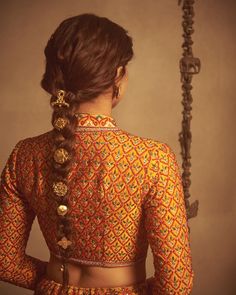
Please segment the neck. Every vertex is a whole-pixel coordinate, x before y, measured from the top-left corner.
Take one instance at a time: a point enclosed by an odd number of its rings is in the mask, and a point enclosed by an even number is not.
[[[80,103],[76,111],[78,113],[82,113],[99,114],[103,114],[109,116],[111,116],[112,112],[112,100],[107,98],[106,96],[100,96],[90,101],[82,102]]]

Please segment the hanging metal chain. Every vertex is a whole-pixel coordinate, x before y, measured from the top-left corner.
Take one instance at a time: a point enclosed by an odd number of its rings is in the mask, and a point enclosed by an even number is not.
[[[189,188],[191,183],[190,177],[191,173],[190,171],[191,163],[190,161],[191,157],[190,152],[192,137],[190,126],[191,121],[192,117],[191,112],[192,108],[191,106],[193,99],[191,93],[192,88],[193,88],[191,84],[193,75],[198,74],[200,70],[201,66],[200,59],[193,56],[192,45],[193,45],[192,36],[194,32],[193,26],[194,22],[193,20],[194,14],[194,0],[178,0],[178,5],[182,4],[183,16],[182,26],[184,33],[183,32],[184,41],[182,45],[183,51],[183,56],[180,60],[179,66],[180,66],[182,89],[183,100],[182,101],[183,109],[182,130],[179,134],[179,140],[181,147],[181,154],[183,161],[182,166],[183,170],[182,177],[185,200],[186,209],[187,213],[187,218],[189,219],[197,215],[199,201],[195,200],[190,206],[189,198],[190,198]]]

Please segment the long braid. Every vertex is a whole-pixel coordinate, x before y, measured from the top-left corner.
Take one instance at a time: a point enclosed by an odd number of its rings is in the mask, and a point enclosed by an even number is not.
[[[51,104],[54,110],[52,116],[52,124],[54,127],[53,137],[54,141],[54,145],[52,151],[53,163],[53,167],[52,171],[54,175],[54,181],[52,185],[53,192],[56,196],[57,206],[57,212],[59,217],[58,228],[58,240],[59,254],[63,257],[61,271],[63,271],[63,285],[62,294],[66,291],[69,281],[68,271],[66,262],[66,258],[70,257],[71,233],[70,222],[68,212],[70,210],[68,202],[69,180],[68,178],[75,151],[74,148],[75,131],[77,120],[75,116],[76,108],[78,105],[78,99],[76,99],[76,95],[71,92],[67,92],[61,89],[57,91],[56,101],[54,94],[51,98]]]
[[[67,261],[73,248],[70,223],[70,210],[68,198],[71,191],[70,184],[70,173],[75,155],[75,141],[77,121],[76,112],[80,103],[94,98],[112,88],[112,98],[117,94],[117,89],[116,82],[125,75],[126,71],[125,67],[133,55],[132,44],[132,40],[125,29],[115,23],[104,17],[100,17],[93,14],[81,14],[64,20],[59,26],[49,40],[45,49],[46,63],[46,69],[40,85],[51,95],[50,103],[53,109],[52,118],[51,122],[53,126],[52,171],[51,196],[56,200],[57,206],[55,210],[58,217],[58,222],[57,243],[60,255],[62,257],[63,287],[60,294],[67,294],[69,278],[68,274]],[[122,66],[121,76],[116,79],[117,67]]]

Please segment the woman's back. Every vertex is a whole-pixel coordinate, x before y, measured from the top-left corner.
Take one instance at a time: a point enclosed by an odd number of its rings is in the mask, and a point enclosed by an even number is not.
[[[148,191],[152,185],[152,171],[155,159],[151,154],[157,150],[158,143],[132,135],[116,127],[103,127],[103,122],[114,124],[112,118],[104,115],[94,116],[87,114],[81,114],[80,123],[76,135],[76,153],[69,177],[70,181],[70,194],[68,198],[68,214],[70,218],[73,235],[72,236],[73,249],[70,255],[70,262],[81,262],[88,265],[107,266],[119,266],[132,264],[146,258],[148,244],[144,224],[144,215],[142,211]],[[29,139],[22,143],[21,152],[21,159],[17,162],[18,168],[18,178],[22,180],[22,192],[38,216],[39,223],[51,253],[58,256],[57,231],[56,219],[58,215],[55,200],[50,197],[51,184],[50,177],[50,152],[52,144],[51,132]],[[85,128],[84,123],[88,125],[95,124]],[[60,186],[56,191],[60,192]],[[56,200],[61,196],[55,196]],[[29,163],[33,164],[29,168]]]
[[[173,152],[167,144],[133,135],[119,128],[111,115],[111,110],[121,101],[127,81],[127,65],[133,56],[132,39],[124,28],[104,17],[99,17],[93,14],[83,14],[65,19],[51,36],[45,48],[46,66],[40,86],[50,94],[50,104],[53,110],[52,119],[53,130],[38,136],[21,140],[14,148],[3,172],[0,190],[1,201],[0,238],[0,279],[34,290],[39,294],[55,294],[67,293],[76,295],[83,294],[123,294],[142,295],[150,293],[161,295],[165,294],[189,294],[192,286],[193,279],[186,214],[182,184],[178,166]],[[41,261],[24,253],[32,222],[36,215],[51,255],[49,263]],[[154,256],[155,276],[152,280],[146,282],[145,263],[149,243]],[[152,284],[151,291],[148,291],[147,282]]]
[[[51,165],[52,131],[20,141],[12,159],[12,164],[16,170],[17,189],[21,191],[32,218],[28,215],[31,223],[36,214],[41,229],[53,260],[62,258],[59,253],[60,243],[65,247],[70,247],[68,262],[84,266],[107,267],[103,275],[100,271],[103,282],[97,280],[96,286],[109,287],[116,281],[118,285],[132,284],[131,280],[141,281],[145,279],[145,263],[149,241],[153,252],[156,274],[156,283],[159,289],[161,285],[173,289],[176,281],[184,288],[182,294],[186,294],[192,283],[192,275],[190,251],[187,232],[186,215],[180,178],[175,157],[168,145],[154,140],[133,135],[119,128],[112,117],[100,114],[80,113],[78,117],[78,126],[76,132],[76,153],[69,177],[70,181],[70,194],[68,198],[68,206],[61,207],[56,205],[56,199],[60,198],[64,187],[54,186],[57,194],[54,199],[50,197],[51,184],[50,173]],[[72,233],[70,240],[62,239],[58,242],[59,231],[57,221],[58,213],[62,217],[67,213],[70,217],[70,225],[72,229]],[[127,268],[116,277],[114,272],[115,268],[138,265],[141,270],[127,277],[131,269]],[[59,270],[55,275],[55,267],[50,266],[48,272],[51,278],[58,278]],[[18,259],[22,258],[24,249],[18,248]],[[28,231],[21,233],[26,235],[21,240],[27,239]],[[168,275],[178,270],[172,278]],[[109,275],[108,268],[113,269]],[[4,175],[7,179],[12,175]],[[26,228],[30,231],[30,223]],[[86,279],[83,286],[86,287]],[[29,270],[28,275],[32,275]],[[11,260],[9,256],[9,265]]]

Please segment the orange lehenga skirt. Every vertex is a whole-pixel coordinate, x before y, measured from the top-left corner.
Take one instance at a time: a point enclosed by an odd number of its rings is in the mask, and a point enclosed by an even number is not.
[[[62,284],[50,279],[45,276],[41,278],[41,279],[37,285],[35,290],[34,295],[59,295],[63,294],[74,295],[152,295],[152,288],[151,286],[154,279],[153,277],[149,278],[142,282],[137,284],[124,287],[119,286],[115,287],[80,287],[69,285],[66,293],[62,293]]]

